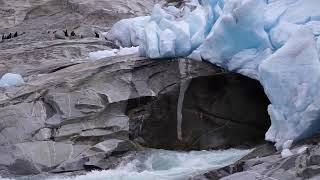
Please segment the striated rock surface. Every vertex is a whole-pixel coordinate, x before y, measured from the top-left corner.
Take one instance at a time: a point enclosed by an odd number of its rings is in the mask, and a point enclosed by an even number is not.
[[[106,41],[101,33],[107,30],[112,24],[120,19],[138,14],[143,15],[147,14],[153,6],[154,1],[107,1],[101,0],[89,1],[67,0],[32,0],[28,1],[0,0],[0,76],[9,72],[21,74],[26,82],[25,86],[6,88],[0,88],[0,95],[0,176],[32,175],[47,172],[63,172],[78,171],[95,168],[108,168],[114,166],[118,163],[116,157],[120,157],[128,151],[140,149],[138,145],[129,140],[129,120],[125,113],[126,103],[121,101],[128,99],[131,92],[129,83],[130,75],[125,73],[135,64],[143,66],[142,59],[131,58],[131,62],[126,63],[127,58],[123,58],[109,62],[105,61],[97,66],[92,66],[88,57],[89,52],[108,49],[117,47],[111,43]],[[64,69],[78,64],[79,66],[66,71]],[[119,72],[118,78],[111,74]],[[123,93],[119,92],[119,88],[123,90]]]
[[[216,180],[220,179],[227,180],[245,180],[266,179],[275,180],[282,179],[286,180],[292,179],[299,180],[306,179],[310,179],[315,180],[320,178],[320,174],[319,157],[320,153],[319,138],[318,136],[302,141],[294,146],[291,150],[293,155],[285,158],[281,157],[281,153],[275,150],[274,146],[271,144],[266,144],[259,146],[252,152],[237,162],[229,166],[206,173],[206,174],[191,178],[189,180]]]
[[[35,77],[23,86],[2,89],[0,104],[1,129],[0,136],[1,175],[20,175],[37,174],[43,172],[66,172],[90,169],[106,169],[113,166],[104,162],[113,162],[109,158],[114,155],[124,154],[129,151],[142,149],[137,142],[148,147],[154,147],[176,149],[202,149],[235,146],[249,142],[263,139],[264,123],[257,125],[251,121],[254,115],[246,116],[247,111],[235,111],[239,121],[248,122],[244,125],[240,123],[230,121],[230,125],[225,125],[222,118],[211,117],[204,113],[204,119],[182,114],[182,141],[177,138],[177,104],[182,81],[191,80],[185,95],[182,108],[182,112],[186,111],[201,114],[207,103],[215,103],[207,98],[199,98],[196,93],[192,93],[194,88],[203,88],[196,82],[201,80],[205,88],[210,83],[225,87],[223,91],[218,88],[217,92],[225,94],[235,88],[241,92],[242,87],[236,82],[243,81],[252,85],[253,92],[261,92],[255,81],[229,74],[216,76],[222,69],[203,63],[184,59],[174,60],[152,61],[144,58],[129,56],[125,56],[78,64],[50,73]],[[216,102],[232,100],[233,96],[250,101],[249,97],[231,93],[230,96],[216,96]],[[263,105],[267,103],[263,96],[257,95],[260,100],[251,99],[252,103]],[[198,104],[199,110],[187,99],[193,97],[198,101],[202,100],[205,105]],[[176,70],[182,65],[188,67],[188,73],[184,74]],[[208,135],[208,131],[216,128],[225,129]],[[220,135],[219,141],[210,138]],[[238,129],[237,133],[227,133],[227,130],[233,131]],[[237,142],[229,140],[236,135]],[[195,142],[199,136],[203,137],[199,142]],[[206,91],[198,95],[206,95]],[[25,169],[26,164],[31,168]]]
[[[87,59],[89,52],[114,48],[112,44],[105,41],[101,33],[107,31],[112,24],[121,19],[138,15],[144,15],[150,12],[155,2],[142,0],[129,1],[123,0],[94,0],[90,1],[82,0],[31,0],[27,1],[5,0],[0,0],[0,76],[7,72],[16,72],[26,76],[48,73],[54,71],[58,68],[69,66],[80,62]],[[6,38],[11,33],[12,39],[1,39],[3,34]],[[95,33],[101,35],[97,39]],[[75,36],[70,36],[73,31]],[[16,32],[18,37],[13,37]]]

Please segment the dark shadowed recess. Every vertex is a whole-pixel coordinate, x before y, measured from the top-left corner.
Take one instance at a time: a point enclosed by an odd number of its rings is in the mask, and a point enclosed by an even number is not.
[[[164,92],[157,97],[148,97],[129,100],[127,108],[127,113],[130,119],[130,138],[143,145],[149,147],[166,149],[183,150],[218,149],[225,148],[238,147],[249,148],[264,142],[264,135],[270,125],[270,119],[267,111],[267,107],[270,103],[264,92],[263,88],[258,81],[246,77],[235,73],[226,72],[208,76],[199,77],[192,79],[185,93],[181,112],[182,114],[182,122],[181,126],[182,140],[177,137],[177,116],[178,102],[181,84],[176,84],[170,87]]]

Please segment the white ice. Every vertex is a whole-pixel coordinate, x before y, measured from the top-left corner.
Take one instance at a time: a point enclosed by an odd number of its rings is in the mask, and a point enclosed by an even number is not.
[[[284,143],[282,147],[284,149],[290,149],[292,145],[293,141],[294,140],[288,140],[285,142]]]
[[[313,134],[318,132],[320,128],[320,98],[320,91],[318,91],[320,87],[320,64],[315,41],[312,32],[309,28],[302,28],[294,34],[283,47],[278,50],[268,58],[261,63],[259,68],[260,80],[271,103],[269,106],[268,111],[271,118],[271,126],[266,135],[266,140],[275,141],[279,146],[287,140],[294,140],[310,136]]]
[[[310,136],[320,131],[320,90],[320,64],[319,60],[320,48],[320,0],[314,0],[200,0],[186,0],[185,6],[181,8],[155,6],[151,16],[142,17],[137,24],[137,18],[121,21],[113,27],[109,36],[114,37],[112,32],[120,29],[123,37],[110,40],[117,41],[124,41],[131,46],[140,45],[140,55],[152,58],[173,57],[188,57],[197,60],[205,60],[231,71],[237,72],[261,82],[271,103],[268,109],[272,124],[266,135],[267,140],[275,142],[277,147],[281,147],[287,140],[296,140]],[[124,25],[119,27],[120,22]],[[137,39],[137,41],[130,40]]]
[[[283,149],[281,153],[282,158],[286,158],[291,156],[294,155],[289,149]]]
[[[109,57],[117,56],[121,56],[133,54],[138,54],[139,50],[139,47],[122,48],[122,47],[119,49],[115,49],[107,50],[92,52],[89,53],[89,58],[93,60],[96,60]]]
[[[0,87],[9,87],[23,84],[24,82],[24,81],[21,75],[12,73],[8,73],[4,74],[0,80]]]
[[[146,23],[147,21],[148,23],[150,16],[145,16],[147,17],[140,17],[129,19],[124,19],[116,23],[113,27],[110,32],[107,33],[106,38],[112,41],[116,42],[117,45],[122,45],[120,46],[125,47],[138,46],[139,42],[140,42],[139,37],[141,37],[144,32],[144,27]]]

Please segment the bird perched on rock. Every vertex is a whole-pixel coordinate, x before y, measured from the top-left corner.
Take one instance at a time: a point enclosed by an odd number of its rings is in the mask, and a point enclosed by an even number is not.
[[[14,33],[13,37],[18,37],[18,33],[16,31],[15,34]]]
[[[67,28],[65,31],[63,31],[66,37],[69,37]]]
[[[70,33],[70,39],[76,39],[77,37],[76,33],[73,31]]]
[[[12,34],[11,33],[5,38],[7,39],[11,39],[12,38]]]
[[[98,38],[101,36],[96,32],[95,33],[95,37]]]

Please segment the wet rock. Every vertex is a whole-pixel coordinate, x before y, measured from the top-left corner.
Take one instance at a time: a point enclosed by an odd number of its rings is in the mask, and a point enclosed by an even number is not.
[[[5,170],[9,172],[14,175],[22,175],[37,174],[43,171],[47,171],[52,169],[63,162],[74,156],[77,156],[86,146],[82,145],[78,145],[74,146],[72,144],[62,143],[50,141],[40,141],[36,142],[30,142],[20,143],[13,145],[0,146],[1,165],[0,167],[2,171]]]
[[[191,79],[186,89],[180,111],[179,108],[179,96],[181,96],[182,84],[173,84],[160,93],[159,97],[150,102],[138,109],[129,112],[132,121],[138,124],[132,124],[133,138],[142,138],[144,145],[156,148],[179,149],[214,149],[234,147],[240,145],[248,147],[254,147],[256,143],[264,139],[264,134],[269,126],[270,122],[269,117],[266,110],[269,102],[258,82],[239,75],[227,73],[220,73],[209,76],[202,76]],[[179,132],[178,115],[181,111],[181,140],[178,136]]]
[[[89,148],[83,152],[78,156],[72,159],[70,159],[64,162],[51,172],[57,173],[83,170],[102,169],[108,169],[117,165],[121,162],[121,155],[124,155],[126,152],[138,150],[138,146],[129,141],[117,139],[110,139],[101,142]]]
[[[66,37],[64,33],[65,32],[63,32],[59,30],[60,31],[56,31],[54,34],[55,38],[60,39],[66,39]]]
[[[174,84],[180,84],[182,79],[190,79],[200,76],[205,76],[219,72],[219,68],[202,63],[184,59],[173,61],[153,61],[144,58],[127,56],[93,62],[87,62],[63,68],[49,74],[36,77],[23,86],[7,89],[1,98],[0,103],[1,131],[0,142],[2,146],[8,148],[0,156],[12,157],[11,161],[4,158],[0,170],[16,174],[20,173],[9,168],[14,161],[18,167],[20,162],[30,163],[34,169],[23,172],[24,175],[48,172],[58,172],[75,171],[95,168],[102,169],[113,166],[125,152],[139,149],[139,145],[131,141],[129,136],[131,120],[127,113],[131,109],[139,109],[142,104],[132,104],[131,102],[143,101],[152,103],[161,93],[170,94],[171,90],[167,88]],[[190,65],[190,74],[183,76],[176,70],[181,63]],[[57,148],[61,150],[55,154],[50,154]],[[37,153],[42,156],[35,157]],[[53,163],[52,158],[56,159]]]
[[[319,162],[318,158],[320,153],[320,145],[306,145],[315,138],[310,138],[312,139],[304,140],[290,150],[294,153],[294,155],[286,158],[281,158],[280,152],[270,149],[268,144],[260,146],[243,158],[237,162],[229,166],[209,172],[190,179],[197,180],[215,180],[219,179],[228,180],[232,180],[265,179],[302,179],[320,179]],[[308,149],[304,151],[300,151],[301,148]],[[265,156],[261,156],[262,153]]]

